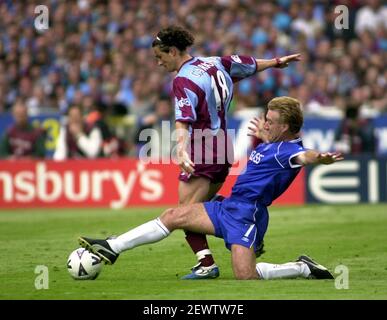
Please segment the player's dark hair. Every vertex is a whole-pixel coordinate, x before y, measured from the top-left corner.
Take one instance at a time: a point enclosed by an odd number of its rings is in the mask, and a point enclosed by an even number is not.
[[[194,38],[192,34],[188,31],[182,27],[173,25],[174,26],[169,26],[159,31],[156,37],[152,43],[152,47],[158,46],[162,52],[169,52],[170,47],[175,47],[181,51],[185,51],[188,47],[192,46],[194,42]]]
[[[297,134],[300,130],[303,124],[303,114],[301,109],[300,102],[296,99],[289,97],[285,96],[283,97],[278,97],[273,99],[269,101],[268,105],[268,109],[273,111],[277,111],[279,113],[281,121],[289,126],[289,131],[294,134]]]

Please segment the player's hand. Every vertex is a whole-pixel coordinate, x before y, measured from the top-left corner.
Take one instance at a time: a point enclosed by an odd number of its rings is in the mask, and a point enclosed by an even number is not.
[[[343,153],[335,152],[328,152],[326,153],[321,153],[317,156],[318,162],[318,163],[323,164],[331,164],[335,162],[343,160],[344,158],[342,154]]]
[[[185,151],[179,151],[177,154],[177,158],[178,164],[182,171],[187,173],[188,174],[192,174],[194,171],[194,167],[195,165],[191,160],[187,152]]]
[[[255,137],[259,139],[263,139],[263,128],[265,121],[263,115],[259,116],[261,117],[255,117],[251,120],[250,121],[248,128],[249,131],[248,131],[247,135],[250,136]]]
[[[301,54],[291,54],[293,55],[284,56],[279,58],[279,66],[278,64],[277,68],[284,68],[288,66],[289,64],[289,62],[296,61],[300,61],[301,59]]]

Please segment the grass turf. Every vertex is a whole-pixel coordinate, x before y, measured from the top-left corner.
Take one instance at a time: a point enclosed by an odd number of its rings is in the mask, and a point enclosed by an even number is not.
[[[205,299],[243,299],[252,300],[275,299],[387,299],[387,205],[315,206],[297,207],[270,207],[270,221],[265,240],[266,252],[258,261],[277,263],[292,261],[304,252],[334,272],[337,266],[344,265],[349,269],[349,289],[336,289],[334,280],[307,280],[237,281],[233,279],[229,251],[224,248],[223,240],[208,236],[210,246],[222,273],[218,279],[210,281],[183,281],[178,278],[186,273],[196,260],[185,241],[183,231],[177,231],[162,242],[136,248],[121,255],[114,266],[105,266],[96,281],[75,281],[67,274],[66,265],[68,254],[78,247],[77,239],[79,235],[101,237],[124,232],[157,216],[163,209],[133,208],[117,211],[105,209],[5,210],[0,211],[0,240],[3,257],[0,261],[0,299],[137,299],[141,300],[156,299],[190,300]],[[35,285],[35,267],[43,264],[49,269],[49,289],[36,290]]]

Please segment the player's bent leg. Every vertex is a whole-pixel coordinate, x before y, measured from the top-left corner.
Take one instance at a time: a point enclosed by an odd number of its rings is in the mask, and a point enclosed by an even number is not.
[[[179,205],[185,205],[202,202],[209,201],[213,198],[222,187],[223,183],[211,183],[210,180],[202,177],[195,177],[187,182],[179,181],[178,191],[179,197]]]
[[[255,253],[253,248],[248,248],[234,243],[231,247],[232,257],[231,255],[232,262],[232,266],[235,278],[239,280],[246,280],[259,279],[258,274],[256,268],[256,260]]]
[[[217,265],[216,265],[211,252],[205,235],[194,232],[188,230],[184,230],[186,235],[186,240],[197,257],[198,263],[192,269],[191,273],[183,277],[183,279],[192,279],[198,273],[202,272],[200,279],[203,279],[203,275],[207,274],[210,279],[215,278],[219,276],[219,271]],[[207,201],[211,199],[221,187],[223,183],[211,183],[209,179],[202,177],[194,177],[187,181],[189,182],[180,181],[179,186],[179,201],[180,205],[189,204]]]
[[[301,255],[295,262],[291,262],[283,264],[273,264],[261,262],[256,265],[257,271],[260,277],[267,280],[274,279],[286,278],[288,279],[300,277],[311,279],[334,279],[333,275],[329,271],[328,269],[305,255]]]
[[[177,229],[183,229],[192,232],[197,236],[206,234],[215,235],[215,228],[206,211],[203,204],[198,203],[192,205],[180,207],[165,211],[163,215],[160,218],[167,227],[172,230]],[[217,278],[219,275],[219,269],[215,263],[208,266],[202,265],[200,260],[198,265],[194,266],[191,273],[181,278],[184,280],[211,279]],[[208,250],[203,249],[196,253],[206,255],[207,250],[209,255],[212,253]]]

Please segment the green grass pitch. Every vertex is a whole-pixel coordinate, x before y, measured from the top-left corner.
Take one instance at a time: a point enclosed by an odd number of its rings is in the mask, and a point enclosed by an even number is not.
[[[139,299],[143,300],[164,299],[182,300],[213,299],[244,299],[251,300],[274,299],[387,299],[387,205],[325,206],[314,206],[296,207],[270,207],[270,221],[265,240],[266,253],[258,260],[275,263],[282,263],[294,260],[299,254],[306,253],[334,272],[336,266],[343,265],[349,269],[348,289],[336,289],[334,280],[308,280],[234,281],[231,268],[229,251],[225,248],[222,239],[207,237],[222,275],[218,279],[210,281],[183,281],[178,278],[186,273],[197,262],[185,241],[183,231],[177,231],[161,242],[136,248],[121,255],[114,266],[104,266],[97,280],[91,281],[74,281],[66,270],[66,263],[69,253],[78,247],[77,239],[79,235],[99,237],[122,233],[161,214],[162,208],[133,208],[122,210],[95,209],[5,210],[0,211],[0,241],[2,249],[2,258],[0,262],[0,299]],[[39,265],[47,265],[49,273],[49,289],[35,289],[35,268]]]

